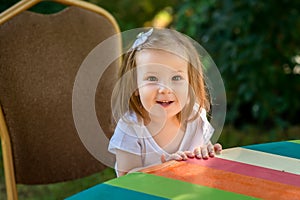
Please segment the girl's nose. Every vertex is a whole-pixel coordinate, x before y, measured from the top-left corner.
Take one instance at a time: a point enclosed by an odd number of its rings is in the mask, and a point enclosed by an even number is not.
[[[158,92],[164,94],[166,94],[171,93],[171,89],[165,85],[159,85]]]

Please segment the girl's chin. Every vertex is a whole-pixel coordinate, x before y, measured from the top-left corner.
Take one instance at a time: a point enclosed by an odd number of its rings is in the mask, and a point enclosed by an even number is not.
[[[177,118],[177,116],[179,112],[174,112],[170,113],[167,112],[163,113],[152,113],[150,114],[150,118],[156,120],[165,121],[171,119]]]
[[[162,106],[158,104],[156,104],[151,107],[151,108],[146,110],[151,118],[153,117],[161,120],[161,119],[165,118],[169,119],[170,118],[176,117],[177,115],[181,110],[180,108],[173,107],[176,105]]]

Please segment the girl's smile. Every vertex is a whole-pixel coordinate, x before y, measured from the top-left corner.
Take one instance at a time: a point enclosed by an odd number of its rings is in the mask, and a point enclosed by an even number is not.
[[[163,107],[167,107],[175,101],[155,101]]]

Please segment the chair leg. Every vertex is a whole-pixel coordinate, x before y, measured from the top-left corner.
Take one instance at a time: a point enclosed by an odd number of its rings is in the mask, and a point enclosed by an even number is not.
[[[12,156],[12,152],[9,134],[8,135],[8,130],[5,122],[4,117],[1,106],[0,107],[0,135],[2,147],[2,152],[4,168],[5,180],[6,184],[7,198],[9,200],[17,200],[18,198],[16,184],[15,178],[13,161]]]

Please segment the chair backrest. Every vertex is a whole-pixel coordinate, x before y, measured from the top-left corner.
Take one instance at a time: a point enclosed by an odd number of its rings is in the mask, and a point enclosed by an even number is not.
[[[106,168],[88,152],[80,140],[75,127],[72,112],[72,91],[76,74],[82,62],[91,50],[102,41],[119,32],[118,27],[111,15],[105,11],[101,14],[76,6],[71,6],[58,13],[47,15],[39,14],[27,11],[20,13],[0,26],[0,103],[4,114],[5,122],[9,135],[11,146],[13,167],[16,183],[29,184],[52,183],[80,178],[102,170]],[[117,67],[120,62],[116,61],[107,69],[99,82],[95,98],[98,120],[109,138],[112,134],[110,112],[110,95],[117,77]],[[120,51],[120,44],[116,42],[116,51]],[[2,124],[0,131],[5,129]],[[2,138],[5,131],[1,132]]]

